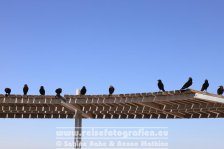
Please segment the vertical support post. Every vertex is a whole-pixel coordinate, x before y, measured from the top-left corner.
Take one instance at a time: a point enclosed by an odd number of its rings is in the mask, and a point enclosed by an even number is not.
[[[81,135],[82,131],[82,116],[81,115],[76,118],[75,119],[75,134],[74,145],[75,149],[81,149],[81,141],[82,133]]]

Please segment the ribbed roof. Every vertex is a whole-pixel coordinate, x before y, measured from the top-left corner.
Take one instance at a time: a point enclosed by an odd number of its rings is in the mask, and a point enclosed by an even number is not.
[[[156,119],[161,118],[220,118],[224,117],[224,96],[217,95],[193,90],[188,90],[182,91],[178,90],[176,91],[145,93],[111,95],[65,95],[64,97],[29,95],[30,96],[12,95],[5,97],[4,95],[0,95],[0,118],[74,118],[79,117],[101,119],[148,119],[152,118]]]

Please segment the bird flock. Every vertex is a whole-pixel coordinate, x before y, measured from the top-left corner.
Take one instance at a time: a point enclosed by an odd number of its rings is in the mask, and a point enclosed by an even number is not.
[[[26,83],[23,88],[23,95],[26,96],[27,96],[29,89],[28,85]],[[86,87],[84,85],[79,92],[80,95],[85,95],[87,91]],[[63,88],[57,88],[55,91],[57,97],[61,97],[62,89]],[[39,91],[40,95],[44,96],[45,94],[45,90],[44,86],[40,86],[40,87]],[[112,85],[109,87],[109,95],[112,95],[114,93],[115,89]],[[11,89],[9,88],[5,88],[5,96],[9,96],[11,93]]]
[[[189,88],[193,83],[193,80],[190,76],[188,80],[185,84],[184,84],[180,90],[184,90]],[[209,86],[209,83],[207,79],[206,79],[201,88],[201,91],[203,92],[205,91],[206,93]],[[159,90],[165,92],[164,85],[162,81],[160,80],[158,80],[158,86]],[[224,92],[224,90],[223,86],[219,86],[218,90],[217,88],[217,93],[218,95],[222,95]]]
[[[184,84],[180,90],[185,90],[189,88],[193,84],[193,80],[190,76],[188,80],[185,84]],[[209,83],[207,79],[206,79],[201,88],[201,91],[203,92],[205,91],[206,93],[209,86]],[[160,91],[165,92],[164,85],[162,81],[163,80],[158,80],[158,85],[157,83],[159,90]],[[224,92],[224,88],[223,86],[219,86],[218,90],[217,88],[217,93],[218,95],[222,95]],[[28,94],[29,88],[27,84],[25,84],[23,88],[23,92],[25,96]],[[61,97],[62,90],[61,88],[57,88],[55,91],[57,97]],[[84,86],[83,86],[80,91],[79,94],[81,95],[85,95],[87,91],[86,87]],[[113,94],[115,90],[115,88],[111,85],[108,90],[109,92],[109,96]],[[39,93],[44,96],[45,94],[45,90],[44,86],[40,86]],[[11,93],[11,89],[9,88],[5,88],[5,94],[6,92],[5,96],[9,96]]]

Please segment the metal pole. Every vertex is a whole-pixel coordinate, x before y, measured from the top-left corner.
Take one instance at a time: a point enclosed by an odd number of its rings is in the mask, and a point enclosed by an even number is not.
[[[74,142],[75,140],[74,145],[75,149],[81,149],[81,140],[82,126],[82,120],[81,116],[75,119],[75,132],[76,136],[75,134],[75,139]]]

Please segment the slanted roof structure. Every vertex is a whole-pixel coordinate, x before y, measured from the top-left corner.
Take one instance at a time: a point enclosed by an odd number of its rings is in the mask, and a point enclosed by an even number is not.
[[[0,95],[0,118],[68,118],[66,119],[79,118],[106,119],[164,119],[168,118],[172,119],[179,118],[224,118],[224,96],[217,95],[193,90],[176,91],[145,93],[128,94],[110,95],[87,95],[83,96],[79,95],[65,95],[64,97],[28,95],[30,96],[12,95],[5,97],[4,95]]]

